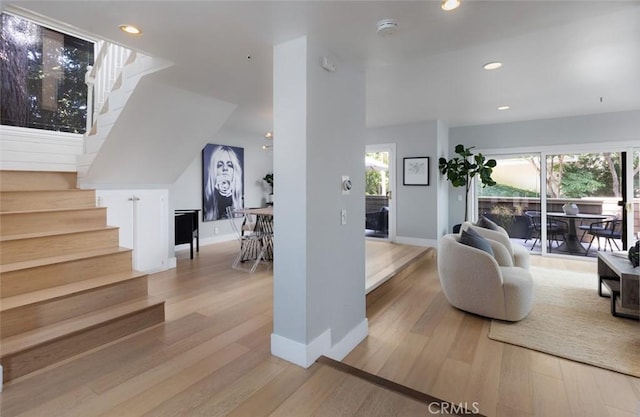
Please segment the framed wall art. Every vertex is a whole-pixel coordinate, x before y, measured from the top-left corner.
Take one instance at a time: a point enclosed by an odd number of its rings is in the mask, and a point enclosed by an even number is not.
[[[227,207],[240,210],[244,205],[244,180],[243,176],[244,164],[244,148],[212,144],[207,144],[202,150],[203,190],[203,221],[212,221],[227,218]]]
[[[429,157],[405,157],[403,160],[403,185],[410,186],[429,186]]]

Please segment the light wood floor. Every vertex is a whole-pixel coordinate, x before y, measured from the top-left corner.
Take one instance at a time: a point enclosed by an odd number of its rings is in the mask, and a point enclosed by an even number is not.
[[[230,265],[236,248],[233,243],[204,246],[195,260],[188,260],[188,253],[181,253],[177,269],[152,275],[150,279],[150,294],[166,298],[167,322],[97,350],[70,359],[62,366],[55,366],[8,383],[0,397],[0,413],[3,417],[20,416],[277,416],[422,416],[429,415],[426,406],[319,364],[305,370],[273,357],[269,354],[269,338],[272,328],[272,278],[269,271],[251,274],[231,270]],[[453,402],[477,403],[482,413],[487,415],[590,416],[635,416],[640,398],[640,380],[497,342],[486,338],[490,321],[452,309],[443,298],[435,271],[435,254],[431,250],[411,272],[389,281],[368,296],[369,337],[346,358],[347,363]]]
[[[391,244],[384,241],[372,239],[366,239],[366,293],[370,292],[381,285],[393,276],[398,270],[414,260],[427,249],[425,248],[416,246]]]
[[[441,291],[436,272],[435,253],[431,252],[432,259],[422,263],[419,269],[402,280],[393,279],[368,296],[367,311],[369,322],[369,336],[343,362],[409,387],[452,402],[478,403],[481,413],[490,416],[637,416],[640,411],[640,379],[488,339],[490,320],[463,312],[450,306]],[[595,271],[596,263],[587,261],[532,256],[532,265],[548,268]]]

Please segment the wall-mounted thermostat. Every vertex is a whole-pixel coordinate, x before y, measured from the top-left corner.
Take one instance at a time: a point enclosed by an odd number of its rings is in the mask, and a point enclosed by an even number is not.
[[[349,177],[350,176],[342,176],[342,194],[345,195],[349,194],[350,191],[352,187],[352,183]]]

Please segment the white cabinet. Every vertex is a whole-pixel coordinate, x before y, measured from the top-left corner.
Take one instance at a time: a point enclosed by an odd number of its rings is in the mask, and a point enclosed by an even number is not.
[[[169,222],[168,207],[168,190],[96,190],[97,206],[107,207],[107,225],[119,227],[120,246],[133,249],[133,268],[139,271],[152,272],[168,269],[168,226]]]

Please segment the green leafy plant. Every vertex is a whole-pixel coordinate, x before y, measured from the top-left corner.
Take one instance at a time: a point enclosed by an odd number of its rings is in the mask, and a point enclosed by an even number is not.
[[[483,187],[496,185],[496,183],[491,177],[492,172],[498,163],[493,159],[486,160],[485,156],[480,153],[474,155],[471,151],[474,147],[465,148],[461,143],[454,148],[455,153],[459,155],[448,160],[444,158],[439,158],[439,169],[442,175],[446,175],[447,178],[451,183],[453,187],[465,187],[465,211],[464,220],[468,221],[468,200],[469,190],[472,183],[472,179],[477,175]]]
[[[515,216],[519,215],[523,215],[524,209],[519,205],[509,206],[500,204],[496,204],[491,208],[490,213],[495,216],[496,221],[499,225],[503,227],[508,231],[511,227],[515,220]]]

